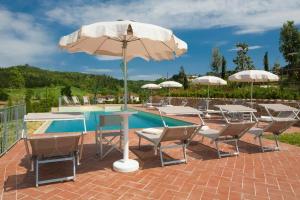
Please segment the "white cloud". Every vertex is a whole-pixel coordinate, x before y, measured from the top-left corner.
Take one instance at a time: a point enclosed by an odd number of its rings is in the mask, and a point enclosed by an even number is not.
[[[249,50],[253,50],[263,48],[263,47],[259,45],[255,45],[253,46],[249,46],[248,48]],[[231,48],[233,49],[228,49],[228,51],[237,51],[240,49],[238,48]]]
[[[162,77],[162,75],[156,74],[139,74],[137,75],[129,75],[128,79],[129,78],[131,80],[150,80],[152,81],[158,79]]]
[[[114,1],[109,1],[86,4],[79,1],[75,4],[62,3],[49,10],[46,14],[50,19],[66,25],[79,26],[83,24],[87,24],[99,21],[108,21],[120,19],[127,19],[150,23],[177,29],[202,29],[214,27],[236,27],[236,34],[242,34],[262,32],[280,27],[287,20],[294,20],[298,25],[300,22],[300,0],[253,0],[249,1],[241,0],[184,0],[171,0],[167,1],[155,0],[150,1],[144,0],[123,2],[116,0]]]
[[[0,7],[0,61],[0,66],[3,67],[20,64],[38,64],[45,60],[50,58],[49,57],[55,50],[55,43],[50,39],[49,34],[42,26],[36,23],[33,19],[31,15],[15,12],[11,12],[5,9]]]

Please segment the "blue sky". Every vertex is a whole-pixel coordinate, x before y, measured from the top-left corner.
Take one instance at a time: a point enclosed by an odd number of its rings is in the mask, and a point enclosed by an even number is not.
[[[277,59],[283,66],[285,63],[278,49],[280,28],[285,20],[294,20],[298,27],[300,23],[300,0],[254,0],[250,1],[238,0],[187,0],[183,1],[177,0],[161,1],[157,0],[123,1],[118,0],[108,1],[85,1],[81,0],[69,1],[1,0],[0,5],[0,66],[4,67],[26,63],[48,69],[63,71],[76,71],[95,74],[107,74],[121,79],[120,60],[105,60],[81,53],[71,54],[58,48],[57,44],[61,36],[66,35],[78,29],[81,25],[101,21],[111,21],[119,19],[127,19],[159,25],[172,29],[176,35],[188,43],[188,53],[172,61],[148,62],[141,59],[134,59],[129,64],[129,79],[153,79],[177,73],[181,64],[189,74],[203,74],[210,70],[211,51],[213,47],[218,47],[226,58],[229,69],[233,69],[234,65],[232,61],[236,54],[234,49],[237,42],[245,42],[249,44],[250,48],[249,54],[253,60],[256,68],[261,69],[263,55],[267,50],[269,54],[269,61],[272,66]]]

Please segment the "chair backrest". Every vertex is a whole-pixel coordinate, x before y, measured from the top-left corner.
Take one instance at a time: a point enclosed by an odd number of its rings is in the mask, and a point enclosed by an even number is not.
[[[253,121],[254,122],[231,122],[226,125],[220,132],[220,137],[225,136],[230,136],[238,138],[240,138],[250,129],[257,123]]]
[[[184,141],[190,139],[193,135],[197,133],[201,126],[199,125],[192,125],[190,126],[183,126],[169,127],[165,127],[160,139],[160,142],[173,141]]]
[[[292,118],[285,118],[279,119],[275,118],[277,119],[273,119],[273,121],[268,125],[264,128],[264,131],[274,133],[272,134],[278,135],[282,133],[293,125],[297,122],[297,120]]]
[[[76,96],[72,96],[72,99],[75,104],[79,104],[80,103],[78,97]]]
[[[89,97],[87,96],[83,96],[83,103],[85,104],[89,104]]]
[[[63,96],[63,98],[66,104],[70,104],[70,102],[67,96]]]
[[[199,104],[198,109],[201,110],[207,110],[208,109],[207,106],[207,101],[205,99],[201,99],[199,102]]]
[[[32,151],[32,156],[41,157],[63,156],[74,152],[78,150],[79,140],[82,135],[82,133],[61,133],[59,134],[47,134],[32,136],[28,137],[27,140],[30,143]]]
[[[295,118],[296,116],[296,114],[294,112],[290,111],[282,111],[284,112],[280,112],[277,116],[277,117],[286,118]]]
[[[99,118],[100,120],[99,125],[100,127],[111,126],[116,126],[120,127],[122,122],[122,118],[120,116],[116,115],[100,115]]]

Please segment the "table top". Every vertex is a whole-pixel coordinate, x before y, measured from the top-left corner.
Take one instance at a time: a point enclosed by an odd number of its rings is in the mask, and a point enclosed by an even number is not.
[[[294,112],[298,111],[298,109],[293,107],[282,104],[259,104],[259,106],[265,107],[267,109],[277,112],[291,111]]]
[[[24,121],[39,121],[56,120],[84,120],[85,118],[84,114],[79,112],[67,112],[69,113],[61,112],[53,112],[49,113],[28,113],[28,114],[24,116]]]
[[[257,112],[257,110],[243,105],[214,105],[221,110],[228,112],[238,112],[242,113],[253,112]]]

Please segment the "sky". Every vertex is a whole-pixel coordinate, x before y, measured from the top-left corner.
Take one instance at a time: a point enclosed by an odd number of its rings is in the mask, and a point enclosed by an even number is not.
[[[120,60],[113,60],[93,56],[82,53],[71,54],[58,47],[58,42],[61,37],[78,29],[83,25],[101,21],[111,21],[125,19],[158,25],[172,30],[176,36],[188,43],[188,50],[186,54],[173,60],[157,62],[153,61],[147,61],[137,58],[130,61],[128,65],[129,80],[152,80],[162,77],[169,77],[178,72],[181,65],[188,74],[204,74],[210,70],[212,48],[218,47],[226,59],[228,69],[234,69],[233,59],[236,55],[235,43],[240,42],[246,42],[249,46],[249,54],[252,58],[257,69],[262,69],[264,52],[268,52],[270,65],[277,61],[283,66],[285,62],[279,50],[279,35],[282,24],[288,20],[293,20],[299,29],[300,22],[300,0],[294,0],[205,0],[170,0],[166,1],[156,0],[143,0],[129,1],[119,0],[105,1],[93,0],[53,1],[31,0],[0,0],[0,66],[5,67],[22,64],[27,64],[51,70],[62,71],[73,71],[94,74],[106,74],[118,78],[122,78],[120,66]]]

